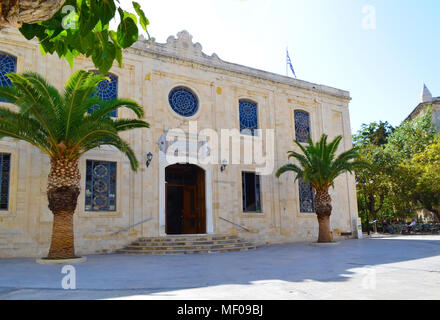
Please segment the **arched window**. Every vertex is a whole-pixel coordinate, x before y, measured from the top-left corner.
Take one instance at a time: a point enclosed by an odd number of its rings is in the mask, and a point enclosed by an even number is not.
[[[95,160],[86,160],[86,179],[85,202],[85,211],[116,211],[116,189],[117,167],[116,162],[101,161]]]
[[[105,76],[109,79],[105,79],[99,82],[98,86],[97,84],[97,89],[96,94],[98,98],[104,101],[108,101],[113,100],[118,98],[118,77],[112,74],[108,74]],[[90,108],[88,112],[91,113],[100,107],[99,105],[96,105],[91,108]],[[114,110],[113,112],[109,114],[112,117],[117,117],[117,110]]]
[[[295,134],[295,139],[301,143],[307,143],[309,138],[311,137],[310,120],[309,113],[299,110],[294,110]],[[306,183],[301,179],[302,178],[298,179],[299,189],[300,213],[313,213],[315,210],[314,205],[314,196],[312,187],[310,183]]]
[[[255,135],[255,130],[258,129],[258,119],[257,104],[253,102],[246,100],[240,100],[239,103],[240,133]]]
[[[309,113],[299,110],[295,110],[294,113],[295,130],[295,134],[296,140],[297,140],[302,143],[306,143],[308,142],[308,138],[311,137],[310,122],[310,118]]]
[[[315,211],[314,196],[312,187],[310,183],[308,183],[304,182],[301,178],[298,179],[299,189],[300,211],[302,213],[312,213]]]
[[[10,79],[5,75],[12,72],[16,72],[17,68],[17,61],[16,57],[6,54],[0,53],[0,86],[5,87],[12,86]],[[0,102],[7,102],[7,100],[0,98]]]
[[[183,87],[176,87],[171,90],[168,97],[169,103],[173,111],[181,116],[186,117],[190,117],[196,114],[200,105],[196,96],[192,91],[187,88]]]

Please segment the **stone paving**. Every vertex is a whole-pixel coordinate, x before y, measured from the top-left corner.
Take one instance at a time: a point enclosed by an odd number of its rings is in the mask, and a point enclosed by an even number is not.
[[[76,290],[65,290],[61,287],[63,277],[67,276],[61,272],[63,265],[37,265],[34,259],[0,259],[0,299],[440,299],[440,236],[394,236],[357,240],[342,241],[339,246],[321,247],[311,246],[309,242],[266,246],[254,251],[223,253],[161,256],[109,255],[90,255],[85,263],[75,265]]]

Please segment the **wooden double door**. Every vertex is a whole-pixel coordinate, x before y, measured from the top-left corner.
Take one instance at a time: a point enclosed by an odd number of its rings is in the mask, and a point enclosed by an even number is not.
[[[166,168],[166,234],[201,234],[206,233],[205,194],[204,170],[194,165],[187,164],[181,165],[172,165]]]

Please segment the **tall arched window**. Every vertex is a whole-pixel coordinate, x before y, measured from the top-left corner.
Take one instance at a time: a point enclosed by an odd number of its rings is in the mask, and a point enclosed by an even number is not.
[[[239,103],[240,133],[255,135],[255,130],[258,129],[258,119],[257,104],[253,102],[246,100],[240,100]]]
[[[294,110],[295,134],[295,138],[301,143],[307,143],[309,138],[311,138],[310,118],[309,113],[301,110]],[[302,179],[298,179],[299,190],[300,213],[312,213],[315,211],[314,196],[312,187],[310,183],[305,183]]]
[[[10,79],[5,75],[11,72],[16,72],[17,68],[17,61],[16,57],[7,54],[1,53],[0,54],[0,86],[5,87],[12,86]],[[0,98],[0,102],[7,102],[7,100]]]
[[[304,182],[300,177],[298,180],[299,188],[300,213],[312,213],[315,211],[314,196],[312,187],[310,183],[308,183]]]
[[[311,137],[310,120],[310,118],[309,113],[300,110],[296,110],[294,111],[295,133],[295,139],[302,143],[306,143],[308,142],[308,138]]]
[[[118,77],[112,74],[108,74],[105,76],[109,79],[105,79],[99,82],[97,89],[96,94],[98,98],[104,101],[108,101],[112,100],[117,99],[118,95]],[[88,112],[91,113],[95,110],[99,108],[99,105],[96,105],[91,108],[90,108]],[[108,115],[112,117],[117,117],[117,110],[114,110],[113,112]]]

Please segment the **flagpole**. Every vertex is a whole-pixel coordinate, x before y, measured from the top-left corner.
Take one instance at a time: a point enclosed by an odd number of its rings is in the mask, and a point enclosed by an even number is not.
[[[286,47],[286,77],[288,77],[288,65],[287,61],[288,47]]]

